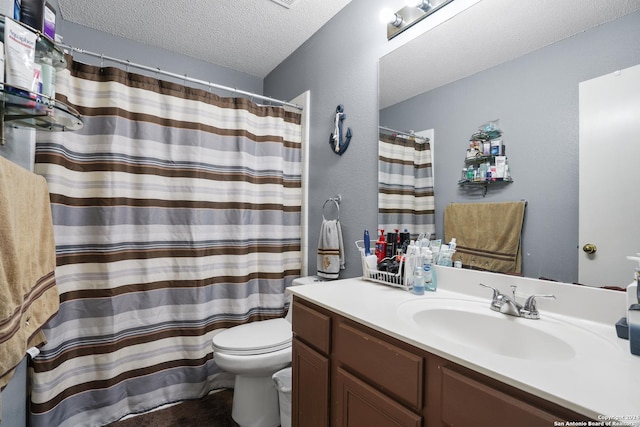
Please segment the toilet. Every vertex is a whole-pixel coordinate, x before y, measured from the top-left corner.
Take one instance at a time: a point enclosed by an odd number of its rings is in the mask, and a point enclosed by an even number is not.
[[[233,327],[216,334],[212,340],[214,359],[219,368],[235,375],[235,381],[232,412],[232,419],[242,427],[275,427],[280,425],[280,413],[277,390],[271,375],[284,368],[290,366],[292,358],[292,342],[291,309],[284,318],[280,318],[254,322]],[[322,280],[315,276],[296,278],[291,286],[314,283]]]

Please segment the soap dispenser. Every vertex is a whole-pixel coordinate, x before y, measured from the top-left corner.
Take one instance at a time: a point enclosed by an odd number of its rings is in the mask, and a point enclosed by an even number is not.
[[[630,346],[630,350],[632,354],[640,356],[640,275],[640,257],[629,257],[627,259],[638,262],[638,265],[635,270],[634,281],[632,284],[627,287],[627,293],[628,311],[627,315],[628,331],[628,335]]]

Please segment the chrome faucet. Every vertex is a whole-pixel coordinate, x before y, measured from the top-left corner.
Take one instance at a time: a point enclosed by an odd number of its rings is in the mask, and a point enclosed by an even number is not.
[[[479,283],[479,285],[493,290],[493,295],[490,307],[493,310],[505,314],[517,317],[521,317],[529,319],[539,319],[539,314],[536,303],[536,298],[551,298],[555,299],[555,295],[533,295],[528,297],[524,305],[519,304],[516,300],[516,285],[511,285],[512,296],[510,297],[502,293],[493,287]]]

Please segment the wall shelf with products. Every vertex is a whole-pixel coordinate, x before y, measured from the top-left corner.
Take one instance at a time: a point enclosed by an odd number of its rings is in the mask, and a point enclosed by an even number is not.
[[[513,182],[510,172],[507,158],[505,154],[505,147],[501,138],[501,131],[497,125],[497,121],[487,123],[482,126],[471,136],[470,143],[464,163],[465,165],[458,183],[459,186],[471,189],[482,189],[484,198],[486,195],[489,186],[509,184]]]
[[[513,181],[510,175],[506,177],[487,177],[485,172],[485,178],[480,178],[477,174],[473,176],[466,175],[458,181],[458,185],[462,187],[466,187],[482,189],[483,193],[483,197],[486,196],[489,186],[503,185],[512,183]],[[487,164],[495,166],[495,156],[482,156],[476,159],[465,159],[465,164],[467,167],[463,168],[463,174],[467,174],[469,166],[473,166],[475,170],[481,170],[477,167],[481,164]]]
[[[57,131],[74,131],[83,128],[83,122],[80,115],[76,110],[60,101],[55,99],[55,88],[48,94],[40,93],[46,91],[5,83],[0,85],[0,144],[5,144],[5,126],[9,124],[14,127],[36,128],[40,130]],[[35,64],[47,64],[56,71],[65,68],[66,64],[65,54],[51,39],[39,31],[21,22],[11,19],[12,23],[19,24],[21,28],[30,32],[36,36],[35,51],[33,59]],[[6,29],[8,17],[0,14],[0,40],[4,43]],[[7,67],[7,59],[5,56],[5,67]]]

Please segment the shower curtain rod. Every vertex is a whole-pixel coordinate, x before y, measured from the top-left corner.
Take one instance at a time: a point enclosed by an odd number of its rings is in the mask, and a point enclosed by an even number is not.
[[[91,56],[129,66],[175,78],[194,83],[234,93],[275,103],[295,108],[303,111],[303,107],[300,105],[253,93],[234,88],[221,85],[189,77],[186,74],[182,75],[147,66],[116,58],[107,56],[103,54],[93,52],[83,49],[74,47],[69,45],[59,44],[58,46],[64,49],[74,52]]]
[[[429,138],[417,135],[413,133],[408,132],[400,131],[383,126],[379,126],[379,129],[392,133],[400,134],[401,135],[408,136],[421,139],[424,140],[429,140]]]

